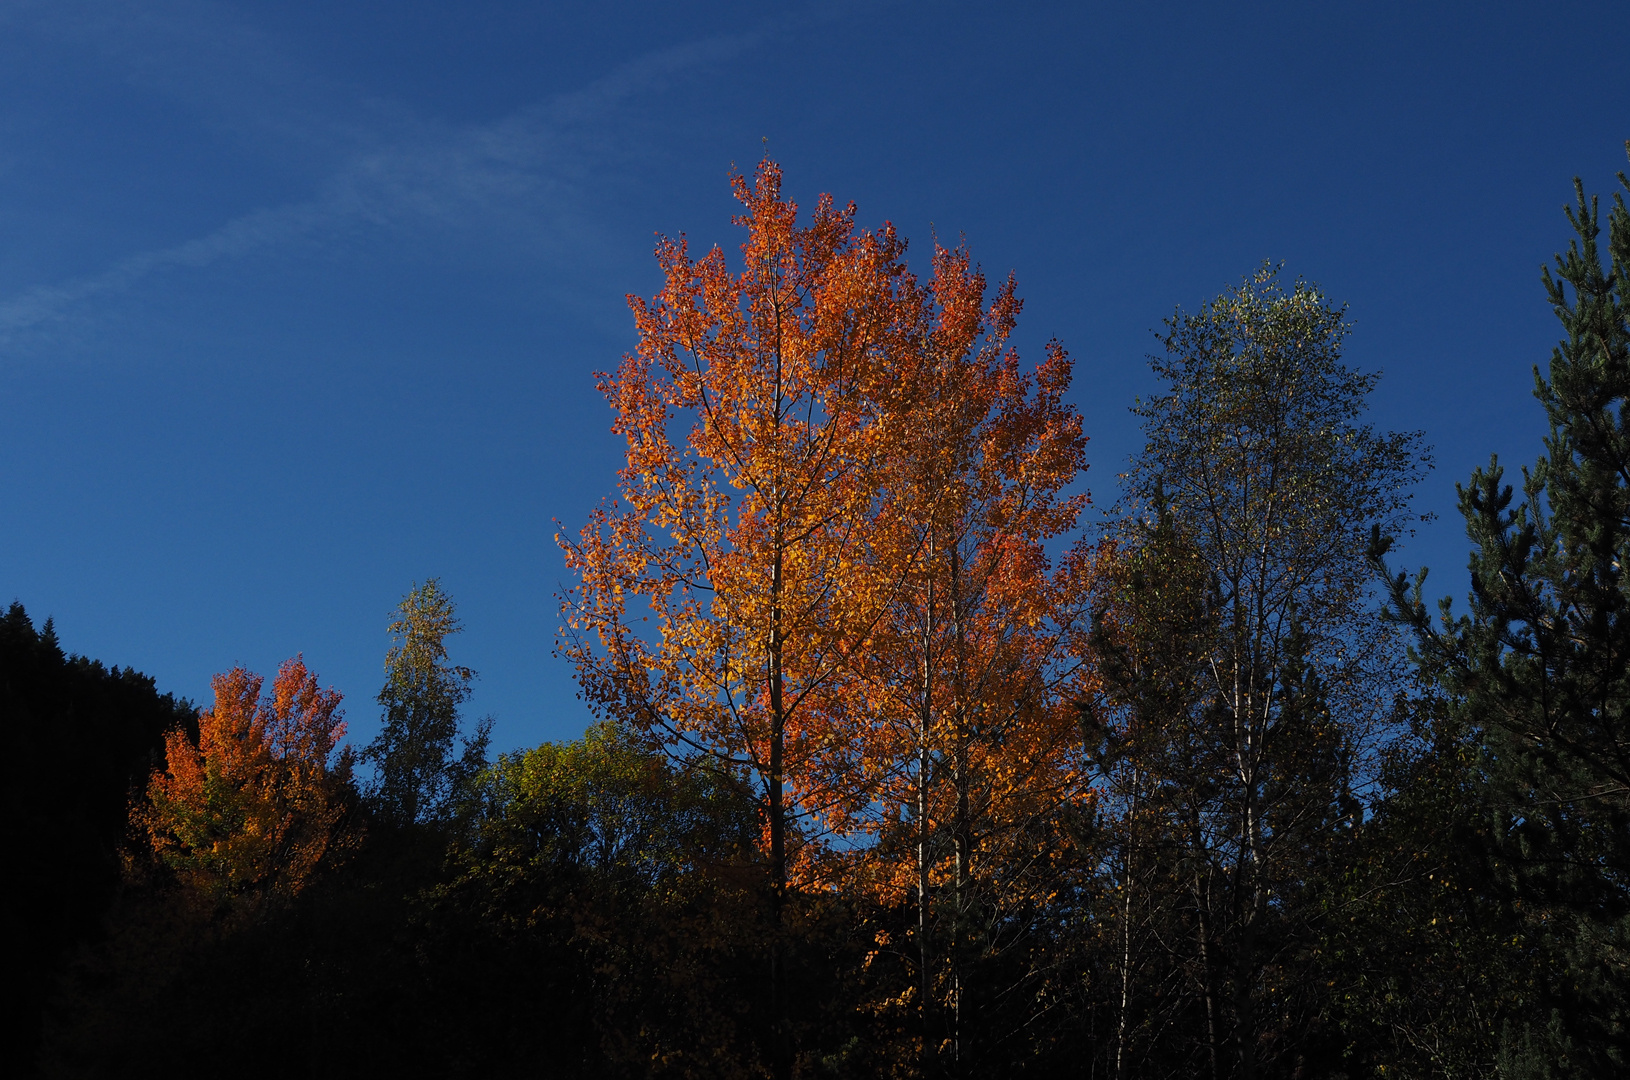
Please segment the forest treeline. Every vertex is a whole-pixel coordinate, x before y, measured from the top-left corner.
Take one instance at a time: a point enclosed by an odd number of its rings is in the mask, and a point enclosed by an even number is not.
[[[457,608],[437,579],[414,585],[394,615],[374,741],[346,744],[341,699],[295,656],[270,678],[241,669],[217,675],[204,708],[159,693],[149,678],[71,655],[16,602],[0,621],[0,690],[12,883],[5,891],[17,1063],[42,1075],[737,1077],[1597,1077],[1630,1068],[1630,418],[1630,214],[1621,191],[1605,209],[1578,184],[1569,247],[1542,277],[1562,338],[1536,382],[1542,453],[1514,485],[1494,460],[1458,489],[1471,549],[1469,605],[1428,610],[1425,577],[1388,564],[1419,518],[1409,500],[1431,461],[1420,434],[1376,431],[1364,418],[1378,376],[1344,364],[1345,308],[1269,264],[1163,329],[1155,394],[1133,406],[1146,436],[1111,505],[1087,519],[1085,432],[1068,398],[1073,364],[1057,342],[1029,364],[1012,341],[1021,307],[1013,279],[991,286],[967,250],[936,247],[926,277],[907,268],[904,240],[825,197],[802,220],[770,161],[736,182],[743,260],[660,242],[661,292],[631,299],[639,346],[599,379],[628,452],[612,496],[559,542],[571,574],[557,643],[598,720],[580,740],[493,755],[489,721],[464,717],[475,672],[453,661]]]

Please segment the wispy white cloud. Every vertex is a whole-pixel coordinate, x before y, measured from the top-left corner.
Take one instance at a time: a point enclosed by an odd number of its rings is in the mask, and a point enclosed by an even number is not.
[[[584,191],[605,160],[627,152],[615,145],[615,118],[628,103],[741,53],[779,31],[773,24],[755,31],[684,43],[636,57],[588,83],[488,123],[455,128],[402,118],[357,135],[311,199],[251,210],[203,235],[169,246],[132,254],[93,274],[24,289],[0,300],[0,347],[50,333],[55,326],[91,317],[96,300],[125,292],[165,271],[203,267],[301,243],[329,244],[358,226],[391,228],[421,222],[459,226],[487,218],[520,219],[562,238],[594,231],[584,209]],[[266,42],[237,27],[204,37],[183,20],[171,19],[157,36],[173,48],[177,24],[185,26],[193,46],[245,51],[254,58],[250,65],[269,86],[299,76],[296,66],[276,60]],[[139,37],[119,15],[108,15],[97,35]],[[140,71],[159,70],[148,53],[132,45],[119,45]],[[207,79],[184,87],[187,93],[206,93]]]
[[[222,258],[244,254],[255,249],[283,242],[315,228],[333,215],[319,203],[306,204],[256,211],[241,217],[207,235],[168,248],[135,254],[99,273],[60,284],[38,286],[0,302],[0,342],[5,342],[22,332],[63,319],[77,305],[107,293],[120,291],[155,273],[169,268],[206,266]]]

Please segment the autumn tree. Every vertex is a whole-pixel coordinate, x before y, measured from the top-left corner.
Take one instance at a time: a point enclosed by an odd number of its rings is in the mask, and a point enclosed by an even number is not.
[[[490,719],[482,720],[465,740],[462,755],[452,756],[460,725],[460,706],[469,698],[475,671],[450,662],[445,640],[462,629],[453,600],[433,577],[421,585],[415,585],[400,603],[388,630],[396,639],[385,660],[386,681],[377,698],[383,710],[381,730],[361,756],[377,770],[369,801],[388,819],[407,824],[447,818],[466,795],[484,763],[491,727]]]
[[[661,241],[656,253],[667,281],[653,300],[631,298],[640,344],[600,386],[616,413],[613,429],[627,441],[627,463],[618,476],[618,499],[599,508],[576,540],[560,540],[579,584],[565,596],[563,653],[576,662],[586,697],[597,710],[753,779],[764,826],[769,877],[778,896],[794,873],[801,837],[821,823],[804,808],[821,804],[834,774],[831,757],[848,752],[816,705],[858,648],[880,605],[848,572],[861,561],[876,496],[870,466],[879,452],[874,402],[900,338],[913,324],[900,242],[888,225],[874,234],[855,230],[853,206],[840,209],[823,196],[805,228],[797,225],[797,205],[782,198],[780,170],[766,160],[752,185],[737,176],[734,191],[746,210],[735,221],[747,230],[741,274],[732,274],[720,249],[693,260],[683,239]]]
[[[298,656],[281,665],[270,693],[262,698],[263,677],[241,668],[213,677],[214,706],[199,713],[197,741],[183,729],[173,729],[165,739],[166,767],[151,774],[145,803],[135,811],[158,858],[190,886],[213,898],[288,896],[298,893],[323,863],[344,852],[356,839],[350,813],[355,794],[352,782],[352,751],[336,747],[344,731],[338,691],[322,689]]]
[[[878,486],[876,527],[868,534],[873,591],[888,603],[863,647],[848,654],[850,671],[829,711],[864,709],[858,731],[863,782],[829,811],[835,830],[871,836],[862,862],[887,897],[911,896],[916,907],[914,991],[926,1069],[964,1071],[989,1061],[1005,1025],[997,1016],[1007,1002],[1025,1002],[1005,1033],[1035,1028],[1035,997],[1010,984],[1033,975],[1016,956],[1036,943],[1027,928],[1056,886],[1048,874],[1057,814],[1067,802],[1085,797],[1078,729],[1068,698],[1081,692],[1081,664],[1067,646],[1085,604],[1088,558],[1074,550],[1055,567],[1047,545],[1073,532],[1087,495],[1073,487],[1085,463],[1080,417],[1064,400],[1072,363],[1056,342],[1030,371],[1009,342],[1021,307],[1011,278],[992,293],[966,251],[938,248],[910,348],[890,358],[891,384],[879,418],[892,434],[873,472]],[[1005,964],[1003,995],[991,982]]]
[[[854,796],[860,712],[830,708],[886,604],[888,581],[870,570],[878,497],[877,472],[908,425],[882,422],[895,358],[916,345],[925,301],[903,264],[904,244],[887,224],[874,233],[856,230],[853,205],[840,209],[824,195],[803,227],[795,203],[782,197],[779,167],[766,160],[753,181],[734,179],[746,232],[741,273],[732,273],[721,249],[693,260],[683,238],[658,244],[665,286],[651,301],[631,297],[640,342],[615,373],[600,378],[628,450],[615,501],[601,506],[576,539],[560,541],[579,584],[565,596],[562,652],[576,663],[585,695],[595,709],[667,744],[673,751],[751,782],[762,822],[770,904],[781,922],[790,885],[812,885],[822,874],[819,842],[833,805]],[[771,953],[771,997],[783,999],[785,959],[776,946]],[[793,1055],[789,1041],[771,1057],[776,1074],[789,1074]],[[777,1004],[777,1024],[790,1040],[787,1013]]]
[[[1377,378],[1341,363],[1345,313],[1304,281],[1286,290],[1270,266],[1192,314],[1177,313],[1162,340],[1167,354],[1151,362],[1165,389],[1137,408],[1148,441],[1129,471],[1119,541],[1124,571],[1107,579],[1109,599],[1096,637],[1109,689],[1099,713],[1106,793],[1119,803],[1122,853],[1113,863],[1125,890],[1150,880],[1184,888],[1181,898],[1124,897],[1122,944],[1174,911],[1190,945],[1184,965],[1199,1058],[1186,1066],[1250,1079],[1307,1036],[1308,1005],[1298,999],[1290,960],[1305,934],[1309,877],[1330,860],[1357,813],[1351,770],[1392,699],[1389,635],[1369,597],[1369,534],[1395,535],[1408,527],[1408,488],[1425,465],[1418,435],[1377,433],[1360,419]],[[1137,1071],[1123,1052],[1119,1071]]]

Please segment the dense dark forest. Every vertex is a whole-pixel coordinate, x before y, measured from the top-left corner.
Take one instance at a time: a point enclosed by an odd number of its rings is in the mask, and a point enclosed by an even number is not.
[[[1156,395],[1135,405],[1147,437],[1112,506],[1089,528],[1078,482],[1086,449],[1062,347],[1027,367],[1009,339],[1021,310],[1012,280],[990,287],[965,249],[936,248],[930,277],[913,277],[891,227],[867,233],[827,198],[802,220],[770,162],[738,181],[745,269],[662,242],[663,292],[633,303],[640,346],[600,380],[629,451],[614,497],[560,544],[573,574],[557,643],[598,719],[579,741],[493,755],[488,721],[465,717],[474,671],[453,661],[460,618],[438,579],[414,585],[394,615],[373,743],[345,745],[339,698],[295,657],[268,680],[242,669],[218,675],[202,707],[160,693],[150,678],[71,654],[16,601],[0,621],[0,705],[10,874],[5,892],[12,1075],[747,1077],[1595,1077],[1630,1071],[1630,298],[1630,208],[1578,193],[1569,244],[1535,291],[1560,319],[1561,343],[1536,373],[1535,461],[1516,483],[1493,461],[1458,489],[1470,545],[1470,603],[1428,611],[1426,576],[1391,566],[1430,456],[1420,434],[1378,432],[1363,421],[1377,378],[1342,363],[1345,309],[1270,265],[1164,328]]]

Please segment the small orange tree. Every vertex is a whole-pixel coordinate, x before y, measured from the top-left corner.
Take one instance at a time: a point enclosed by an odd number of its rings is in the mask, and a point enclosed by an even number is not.
[[[347,813],[354,800],[351,748],[335,749],[344,729],[338,691],[322,690],[299,656],[280,666],[270,695],[261,699],[263,677],[239,667],[213,678],[214,706],[200,713],[197,743],[179,728],[166,735],[167,768],[153,772],[147,788],[147,803],[133,814],[144,827],[155,854],[188,884],[209,895],[292,895],[301,889],[325,858],[346,847],[354,838]]]

